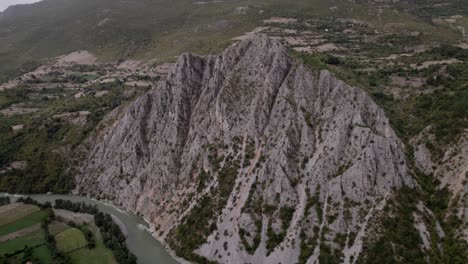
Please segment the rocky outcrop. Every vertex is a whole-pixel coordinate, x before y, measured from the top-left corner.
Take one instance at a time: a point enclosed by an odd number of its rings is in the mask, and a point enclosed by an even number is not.
[[[431,127],[429,127],[412,139],[411,142],[415,151],[415,162],[417,167],[422,171],[440,181],[440,188],[448,187],[451,195],[450,200],[450,207],[455,209],[456,215],[463,223],[459,232],[466,242],[468,240],[468,229],[465,227],[468,226],[468,140],[468,131],[464,131],[459,137],[454,144],[446,147],[440,160],[433,157],[427,146],[428,142],[434,142],[435,138],[431,133]]]
[[[182,55],[166,79],[130,105],[113,113],[87,142],[89,150],[76,179],[77,192],[102,199],[107,199],[144,216],[150,223],[157,238],[167,241],[182,257],[191,258],[197,256],[223,263],[294,263],[298,261],[311,263],[319,257],[321,243],[341,254],[345,263],[354,263],[360,251],[367,223],[396,189],[413,183],[408,173],[402,144],[392,129],[382,109],[378,107],[363,90],[345,84],[327,71],[313,72],[290,56],[279,42],[260,36],[233,45],[220,55],[203,57],[187,54]],[[185,235],[189,243],[179,238]]]

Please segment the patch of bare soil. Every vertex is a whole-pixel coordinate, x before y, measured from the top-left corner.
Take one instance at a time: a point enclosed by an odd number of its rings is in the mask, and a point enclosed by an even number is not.
[[[110,91],[103,90],[105,91],[99,91],[95,93],[95,97],[102,97],[110,93],[108,92]]]
[[[253,30],[254,31],[246,32],[244,35],[234,38],[234,40],[238,40],[241,41],[253,38],[254,37],[258,34],[262,33],[265,30],[270,29],[267,27],[258,27]]]
[[[383,57],[379,59],[386,60],[395,60],[400,58],[401,57],[410,57],[414,55],[412,54],[407,53],[404,53],[400,54],[392,54],[386,57]]]
[[[284,39],[287,43],[288,45],[295,46],[303,46],[308,45],[308,43],[304,38],[298,37],[285,37]]]
[[[141,63],[140,61],[132,60],[126,60],[121,63],[117,65],[117,69],[121,70],[136,71],[140,68],[141,68]]]
[[[152,86],[153,84],[153,83],[146,81],[129,81],[131,82],[126,82],[125,85],[135,87],[145,87]],[[97,92],[96,95],[97,97]]]
[[[41,224],[39,223],[34,225],[23,229],[0,237],[0,243],[6,242],[32,233],[40,229],[41,228]]]
[[[221,3],[224,1],[216,0],[214,1],[203,1],[195,2],[192,4],[199,5],[203,5],[217,3]]]
[[[54,213],[58,220],[59,220],[66,223],[71,222],[75,223],[76,225],[80,225],[92,223],[94,221],[94,217],[90,214],[76,213],[73,212],[60,209],[53,209]]]
[[[174,65],[174,63],[164,63],[162,64],[157,66],[155,70],[157,72],[155,73],[166,75],[168,74]]]
[[[7,108],[0,110],[0,113],[8,117],[15,116],[15,115],[28,114],[36,112],[40,110],[39,108],[31,108],[27,107],[22,103],[17,103],[19,104],[14,104]]]
[[[22,205],[24,203],[12,203],[10,204],[5,205],[1,206],[0,207],[0,214],[2,214],[6,212],[14,209]]]
[[[96,63],[97,59],[93,54],[87,51],[76,51],[64,56],[58,58],[56,65],[60,66],[64,66],[72,64],[83,65],[92,65]]]
[[[339,50],[343,50],[343,48],[339,47],[333,43],[326,43],[321,45],[320,45],[313,48],[315,50],[319,52],[323,52]]]
[[[264,23],[267,24],[277,23],[278,24],[283,24],[296,23],[297,21],[298,20],[293,18],[275,17],[271,17],[271,18],[263,20]]]
[[[422,79],[420,78],[407,78],[396,76],[390,76],[391,84],[400,87],[411,87],[418,88],[422,87],[424,83]]]
[[[74,112],[64,113],[52,116],[54,117],[52,118],[60,119],[71,124],[78,125],[85,125],[87,121],[88,116],[91,114],[89,111],[77,111],[79,112]]]
[[[468,49],[468,43],[462,43],[458,45],[457,46],[463,49]]]
[[[49,224],[48,228],[51,235],[55,235],[62,232],[66,230],[70,227],[64,223],[54,220]]]
[[[419,70],[427,68],[432,65],[447,64],[462,63],[462,61],[455,59],[451,59],[436,61],[426,61],[421,64],[413,64],[409,65],[413,68]]]
[[[304,47],[294,47],[293,50],[300,52],[311,53],[315,50],[310,46],[306,46]]]
[[[5,91],[3,90],[11,89],[19,85],[19,82],[16,80],[15,80],[1,84],[0,85],[0,91]]]

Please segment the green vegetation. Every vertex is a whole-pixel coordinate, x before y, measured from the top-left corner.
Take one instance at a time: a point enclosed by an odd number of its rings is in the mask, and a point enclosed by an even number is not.
[[[384,209],[387,214],[382,220],[382,230],[379,238],[375,241],[367,241],[364,245],[364,252],[359,259],[357,263],[426,263],[426,256],[419,247],[413,246],[422,244],[420,236],[414,225],[413,213],[417,210],[416,205],[421,194],[415,190],[405,187],[399,191],[397,198],[390,201]],[[455,219],[451,217],[443,222],[444,230],[448,231],[447,236],[441,240],[442,246],[442,251],[437,246],[439,239],[431,241],[432,248],[429,253],[430,263],[466,263],[468,259],[466,250],[467,244],[461,239],[457,238],[455,231],[458,225],[451,220]],[[445,200],[445,195],[434,194],[427,196],[431,198],[441,198]],[[434,225],[430,231],[432,236],[437,237]],[[432,208],[437,213],[439,205],[434,205]],[[435,219],[433,219],[431,224],[435,225]]]
[[[300,248],[300,254],[298,260],[298,264],[303,264],[307,263],[307,261],[312,255],[314,250],[317,245],[317,241],[318,237],[315,233],[313,237],[308,237],[304,231],[305,230],[302,230],[300,236],[301,241]]]
[[[11,203],[9,202],[11,202],[9,197],[0,197],[0,206],[6,205]]]
[[[40,264],[41,263],[53,263],[53,258],[47,246],[45,245],[41,245],[43,246],[35,247],[33,250],[32,256],[38,260]]]
[[[434,212],[435,218],[431,219],[426,219],[426,224],[431,235],[431,240],[432,248],[429,255],[433,263],[466,263],[468,260],[468,252],[466,251],[468,245],[464,239],[460,237],[458,232],[464,223],[455,215],[456,209],[450,207],[450,194],[447,188],[448,187],[440,188],[440,183],[437,179],[433,179],[430,175],[427,175],[415,168],[415,177],[423,190],[420,196],[426,206],[433,212]],[[436,220],[441,226],[445,233],[445,237],[439,240],[436,228]],[[413,153],[409,153],[408,156],[413,157]],[[455,204],[451,206],[458,206]]]
[[[23,102],[24,101],[28,99],[27,96],[27,90],[22,87],[21,88],[5,90],[0,93],[0,109],[6,108],[7,107],[15,103]]]
[[[388,205],[383,210],[389,214],[383,220],[383,229],[385,230],[381,238],[371,245],[365,245],[364,252],[367,253],[359,259],[359,263],[426,263],[424,255],[420,248],[416,246],[421,244],[421,239],[418,232],[415,228],[412,215],[416,208],[417,199],[414,194],[415,191],[405,186],[394,200],[390,200]]]
[[[27,246],[32,248],[43,244],[45,243],[45,238],[44,233],[41,229],[35,232],[35,233],[15,239],[0,244],[0,255],[12,255],[16,253],[21,251]]]
[[[73,188],[73,182],[72,173],[69,169],[73,162],[71,153],[75,151],[77,147],[95,128],[104,115],[128,99],[123,94],[124,88],[120,82],[105,84],[110,93],[102,97],[96,97],[92,95],[87,95],[77,99],[72,96],[64,98],[49,99],[45,101],[41,99],[29,99],[28,103],[34,108],[40,108],[38,112],[26,115],[4,116],[0,115],[0,167],[7,166],[12,162],[20,160],[28,162],[26,168],[12,170],[4,173],[0,179],[0,191],[12,193],[65,193]],[[63,118],[53,117],[60,114],[79,111],[90,111],[86,124],[82,125],[72,123]],[[27,89],[15,88],[5,92],[15,94],[20,92],[29,94],[34,92]],[[23,124],[25,128],[20,131],[13,131],[11,127],[18,124]],[[16,96],[5,104],[9,104],[23,99]],[[88,89],[100,90],[100,85]],[[65,91],[57,91],[58,94]]]
[[[281,221],[281,228],[278,233],[274,231],[271,220],[268,224],[267,231],[267,239],[266,244],[267,254],[270,254],[284,239],[286,235],[287,230],[292,219],[295,209],[291,207],[286,206],[282,206],[279,210],[278,216]]]
[[[35,224],[41,223],[47,216],[47,214],[43,211],[39,211],[17,220],[16,221],[6,225],[0,227],[0,236],[3,235],[31,226]]]
[[[263,208],[262,203],[263,203],[262,199],[258,198],[258,200],[254,200],[254,196],[257,189],[258,184],[255,180],[250,189],[248,198],[242,210],[243,213],[249,213],[254,221],[255,229],[253,234],[242,228],[240,228],[239,233],[242,243],[245,249],[249,254],[253,255],[257,249],[261,241],[261,236],[263,221]],[[252,243],[249,243],[248,238],[251,238]]]
[[[99,231],[96,227],[89,227],[92,234],[96,239],[95,247],[91,249],[89,248],[82,248],[69,254],[72,261],[72,263],[81,264],[112,264],[117,262],[113,255],[112,251],[105,246]]]
[[[343,175],[343,173],[347,171],[348,169],[352,167],[352,163],[350,162],[348,162],[344,164],[339,166],[337,171],[334,176],[335,177],[337,177]]]
[[[53,213],[51,210],[41,206],[41,211],[33,213],[24,217],[16,222],[2,227],[2,235],[6,240],[2,243],[0,243],[0,263],[25,263],[29,261],[40,263],[53,263],[55,258],[53,258],[48,246],[46,246],[48,240],[49,240],[47,231],[43,228],[31,229],[27,231],[25,228],[37,223],[41,223],[42,227],[46,227],[52,216],[53,218]],[[19,238],[7,237],[11,234],[11,233],[19,232],[20,236]],[[14,210],[18,208],[20,212],[22,206],[10,209],[9,213],[14,214]]]
[[[132,264],[136,263],[137,260],[135,255],[130,252],[126,246],[125,241],[125,237],[120,228],[113,220],[110,215],[98,211],[96,206],[89,206],[83,203],[75,203],[65,200],[56,200],[55,204],[55,208],[76,212],[85,213],[94,215],[96,228],[87,226],[81,228],[85,234],[88,244],[92,244],[86,250],[80,249],[71,257],[77,258],[92,249],[91,255],[99,255],[99,251],[103,254],[100,258],[104,259],[108,262],[113,263],[114,261],[111,257],[110,251],[106,250],[105,247],[112,251],[115,258],[119,263]],[[99,227],[100,235],[96,232]]]
[[[278,233],[277,233],[274,231],[271,223],[270,222],[267,228],[267,239],[266,243],[267,255],[268,255],[284,240],[286,233],[286,231],[282,230]]]
[[[15,221],[40,210],[41,209],[36,206],[30,205],[19,205],[5,212],[0,215],[0,226],[3,226],[10,223],[15,222]]]
[[[334,250],[328,245],[322,242],[320,245],[319,263],[333,264],[337,264],[342,263],[340,259],[340,257],[339,253],[335,250]]]
[[[42,228],[26,233],[19,238],[8,240],[0,244],[0,263],[24,263],[28,261],[35,263],[52,263],[69,264],[92,263],[104,263],[113,264],[117,262],[113,252],[115,252],[115,256],[119,259],[118,263],[125,263],[132,264],[136,263],[136,258],[125,248],[125,238],[118,227],[109,215],[98,212],[96,206],[88,206],[82,203],[76,204],[67,201],[57,200],[56,204],[60,209],[64,209],[68,208],[76,212],[90,213],[95,215],[96,222],[84,225],[78,226],[71,222],[69,223],[72,227],[58,221],[55,217],[50,203],[41,204],[29,198],[20,198],[19,201],[31,205],[39,207],[41,210],[26,216],[14,223],[3,226],[1,236],[10,234],[24,229],[25,225],[15,224],[18,222],[27,222],[31,223],[31,218],[36,218],[36,223],[40,223]],[[38,218],[34,215],[41,213],[42,217]]]
[[[281,207],[279,213],[279,217],[281,220],[282,224],[282,228],[283,230],[287,230],[292,219],[293,215],[295,211],[295,208],[286,206],[282,206],[284,207]]]
[[[82,231],[76,228],[70,228],[65,231],[60,233],[55,236],[55,238],[57,245],[58,250],[62,252],[67,253],[84,247],[87,245],[87,241]]]
[[[440,182],[430,176],[425,174],[414,168],[412,149],[408,155],[410,163],[416,172],[415,178],[422,190],[416,190],[405,187],[399,191],[397,197],[389,202],[384,210],[386,213],[382,218],[382,226],[379,230],[379,238],[374,241],[367,241],[364,245],[364,252],[359,259],[357,263],[427,263],[426,256],[419,247],[413,246],[422,244],[420,236],[414,225],[413,213],[417,211],[417,203],[421,200],[434,214],[435,218],[429,216],[423,217],[424,223],[427,227],[430,234],[430,240],[431,248],[428,252],[430,263],[465,263],[468,261],[467,244],[457,233],[462,224],[460,219],[450,211],[449,200],[450,195],[447,188],[439,188]],[[436,228],[436,222],[439,222],[445,232],[445,238],[439,238]]]
[[[251,244],[247,241],[247,237],[251,237],[251,234],[245,230],[241,228],[240,227],[239,233],[241,240],[242,243],[245,249],[249,254],[253,255],[258,247],[261,241],[262,220],[260,218],[259,220],[255,220],[254,225],[255,223],[255,235],[252,239],[252,244]]]
[[[318,219],[321,223],[323,216],[323,211],[319,196],[320,194],[320,185],[318,185],[314,195],[311,196],[310,193],[310,189],[306,189],[307,198],[307,202],[305,207],[305,211],[304,215],[308,215],[312,207],[315,207]]]
[[[226,205],[229,197],[234,187],[240,165],[238,160],[231,160],[218,172],[218,185],[208,194],[202,197],[200,201],[183,220],[181,224],[170,233],[168,240],[170,245],[175,251],[178,256],[197,263],[210,263],[212,262],[192,252],[206,241],[207,236],[211,234],[216,229],[216,220],[221,211]]]
[[[301,53],[296,55],[308,66],[315,71],[326,69],[332,71],[341,79],[350,84],[358,86],[366,90],[385,111],[393,126],[402,138],[407,141],[427,127],[431,125],[437,140],[430,147],[436,159],[440,159],[442,151],[446,146],[456,141],[461,132],[468,128],[468,110],[466,106],[468,99],[468,64],[464,63],[451,64],[446,66],[440,65],[435,65],[418,70],[414,69],[406,69],[398,67],[380,69],[370,73],[364,73],[355,69],[369,67],[364,63],[352,58],[340,59],[340,63],[329,64],[330,56],[321,54],[307,54]],[[441,88],[431,93],[417,94],[404,98],[396,98],[383,89],[388,84],[390,75],[400,75],[408,77],[413,75],[430,80],[428,86]],[[430,60],[439,60],[451,58],[456,58],[466,62],[468,57],[468,51],[447,45],[433,49],[414,57],[410,57],[402,59],[407,64]]]

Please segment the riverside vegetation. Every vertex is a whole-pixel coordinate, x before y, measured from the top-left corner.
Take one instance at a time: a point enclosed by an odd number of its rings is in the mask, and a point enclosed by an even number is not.
[[[101,213],[93,206],[88,206],[82,203],[74,203],[64,200],[56,200],[54,206],[50,203],[41,204],[30,198],[20,198],[13,204],[7,204],[2,207],[2,225],[0,229],[1,237],[0,250],[1,254],[0,263],[25,263],[29,261],[35,263],[136,263],[136,258],[125,246],[125,239],[119,227],[115,224],[110,215]],[[57,209],[64,210],[58,213]]]

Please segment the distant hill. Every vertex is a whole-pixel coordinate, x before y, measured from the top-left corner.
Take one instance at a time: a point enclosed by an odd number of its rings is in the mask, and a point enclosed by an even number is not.
[[[32,5],[12,6],[0,14],[0,81],[36,66],[39,60],[56,56],[80,49],[90,50],[98,54],[101,59],[113,59],[134,57],[167,61],[184,52],[193,52],[205,54],[219,51],[226,47],[232,37],[237,36],[261,24],[261,20],[273,16],[315,17],[334,16],[352,17],[364,19],[376,19],[366,11],[375,7],[367,1],[356,0],[356,4],[346,0],[331,1],[327,0],[297,1],[275,0],[270,1],[254,0],[225,1],[165,0],[134,0],[126,1],[104,0],[45,0]],[[454,0],[451,7],[444,7],[443,11],[459,10],[465,6],[461,0]],[[419,5],[432,5],[433,0],[414,0]],[[405,3],[397,3],[393,5],[405,8]],[[422,18],[414,18],[413,23],[419,23]],[[351,4],[354,8],[346,8]]]

